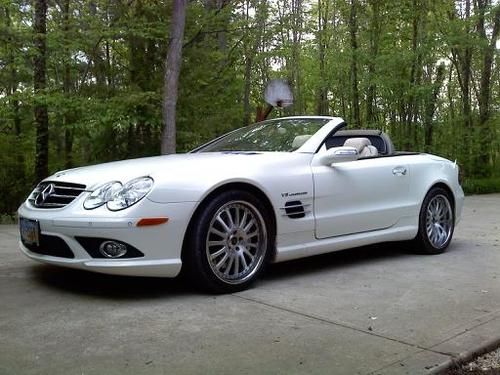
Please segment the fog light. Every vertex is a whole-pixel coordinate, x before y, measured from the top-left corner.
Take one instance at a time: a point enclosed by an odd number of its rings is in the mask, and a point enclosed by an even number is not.
[[[102,255],[109,258],[118,258],[126,254],[127,250],[127,246],[123,244],[118,242],[112,241],[104,241],[99,247],[99,249]]]

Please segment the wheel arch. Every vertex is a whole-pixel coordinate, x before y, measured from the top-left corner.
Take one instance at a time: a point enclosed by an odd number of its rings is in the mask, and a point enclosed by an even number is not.
[[[422,199],[422,203],[425,198],[433,188],[441,188],[446,191],[451,199],[451,202],[453,210],[457,209],[456,208],[455,196],[452,189],[451,188],[447,183],[443,181],[438,181],[440,182],[436,182],[428,188],[423,198]],[[456,217],[456,212],[455,215]]]
[[[257,198],[265,205],[269,212],[271,224],[272,236],[275,237],[277,230],[277,224],[275,211],[271,202],[267,195],[259,187],[247,182],[230,182],[219,186],[217,186],[204,197],[199,203],[195,209],[190,219],[184,235],[181,254],[181,260],[184,262],[187,250],[186,246],[187,240],[186,242],[187,237],[191,231],[191,229],[200,213],[212,198],[224,192],[234,190],[241,190],[246,191],[252,194]],[[276,247],[274,243],[270,260],[274,260],[276,253]]]

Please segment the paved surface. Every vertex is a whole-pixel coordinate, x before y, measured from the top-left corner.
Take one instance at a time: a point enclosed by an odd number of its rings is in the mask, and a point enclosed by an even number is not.
[[[231,373],[246,374],[415,374],[424,373],[453,356],[473,348],[500,335],[500,195],[467,197],[463,220],[457,228],[454,241],[446,254],[434,256],[413,255],[398,245],[381,245],[351,250],[272,266],[265,277],[251,290],[227,296],[212,296],[200,294],[178,280],[114,277],[58,268],[32,262],[17,251],[17,227],[0,225],[0,374],[227,374]]]

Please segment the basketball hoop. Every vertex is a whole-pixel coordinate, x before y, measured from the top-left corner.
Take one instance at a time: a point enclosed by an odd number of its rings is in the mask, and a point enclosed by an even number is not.
[[[278,108],[285,108],[293,104],[293,95],[291,90],[288,84],[285,80],[281,79],[274,79],[269,82],[265,90],[264,94],[264,98],[267,103],[273,107]]]

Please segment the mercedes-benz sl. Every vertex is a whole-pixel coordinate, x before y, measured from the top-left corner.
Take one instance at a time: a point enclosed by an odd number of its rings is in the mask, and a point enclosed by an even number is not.
[[[20,247],[24,254],[35,260],[56,265],[112,274],[146,276],[175,277],[182,271],[204,288],[217,292],[231,292],[247,288],[263,271],[267,264],[381,242],[408,241],[420,252],[430,254],[440,253],[448,247],[461,214],[464,198],[457,164],[441,157],[423,153],[395,151],[390,139],[384,132],[372,130],[342,130],[346,124],[340,117],[289,117],[265,121],[232,131],[188,153],[127,160],[60,171],[40,182],[18,210],[21,236]]]

